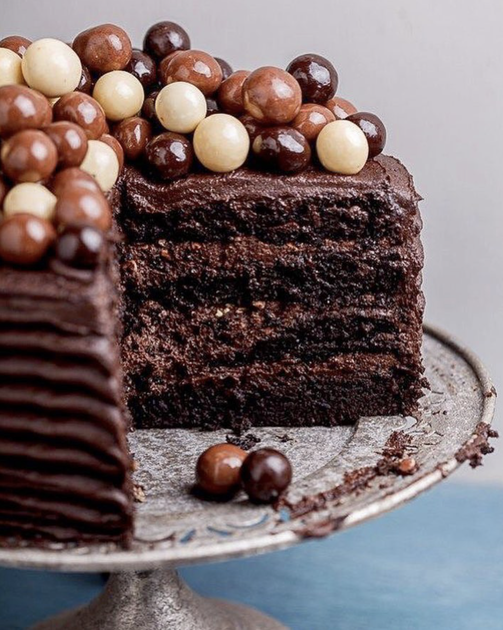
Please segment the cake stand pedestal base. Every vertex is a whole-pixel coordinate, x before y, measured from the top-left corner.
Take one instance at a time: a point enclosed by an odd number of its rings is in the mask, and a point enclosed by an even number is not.
[[[287,630],[285,626],[250,608],[228,602],[203,598],[192,591],[180,578],[175,570],[156,570],[143,572],[128,572],[112,574],[103,592],[87,606],[66,612],[35,626],[32,630],[125,630],[164,630],[168,629],[173,630]]]

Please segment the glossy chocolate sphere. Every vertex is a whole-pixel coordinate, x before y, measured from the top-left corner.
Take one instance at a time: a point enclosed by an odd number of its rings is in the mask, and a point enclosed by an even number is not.
[[[0,259],[15,265],[27,266],[35,264],[43,258],[54,241],[56,234],[54,228],[50,222],[30,214],[16,214],[0,222]]]
[[[30,87],[37,90],[49,98],[58,97],[71,92],[79,85],[82,72],[82,64],[77,54],[66,44],[59,40],[51,38],[45,38],[33,42],[28,48],[22,60],[22,68],[24,79]]]
[[[103,233],[98,229],[90,225],[73,224],[65,227],[58,237],[55,246],[55,253],[59,260],[70,266],[86,269],[91,269],[96,267],[100,260],[105,244],[105,239]]]
[[[93,97],[99,102],[103,109],[108,120],[116,122],[135,115],[142,110],[145,95],[143,87],[139,80],[133,75],[125,71],[112,71],[101,76],[96,83],[93,90]]]
[[[86,66],[82,66],[81,78],[77,87],[75,91],[82,92],[87,94],[91,94],[93,86],[93,80],[91,74],[89,70]]]
[[[149,164],[160,177],[168,180],[177,178],[182,176],[188,174],[192,166],[194,153],[190,140],[184,136],[176,133],[166,132],[156,137],[147,144],[146,151],[146,158]]]
[[[6,48],[0,48],[0,86],[17,85],[24,85],[25,83],[22,70],[22,59],[18,54]]]
[[[251,144],[255,139],[266,127],[258,122],[254,117],[249,114],[243,114],[239,119],[245,127],[247,131],[250,138]]]
[[[104,195],[100,192],[92,191],[77,185],[70,184],[64,187],[58,199],[55,210],[55,216],[56,222],[60,225],[67,225],[78,223],[92,225],[103,231],[109,230],[112,222],[112,217],[110,207]]]
[[[215,57],[216,60],[220,66],[222,71],[223,80],[225,80],[230,77],[233,73],[234,71],[232,67],[228,62],[221,58],[217,57]]]
[[[290,463],[286,456],[277,450],[270,448],[263,448],[250,453],[245,460],[241,468],[241,477],[243,488],[253,502],[269,503],[277,499],[282,492],[284,492],[291,482],[292,476],[292,468]]]
[[[192,50],[187,50],[171,57],[167,64],[161,63],[159,70],[160,76],[160,80],[166,85],[176,82],[181,81],[189,83],[199,88],[204,95],[210,95],[217,91],[222,81],[222,71],[217,61],[210,55],[204,51]]]
[[[179,25],[173,22],[166,21],[162,21],[150,27],[145,36],[143,46],[144,50],[155,58],[161,60],[171,53],[181,50],[188,50],[190,47],[190,39],[186,31]]]
[[[337,90],[338,84],[338,75],[333,65],[328,59],[316,54],[305,54],[295,58],[289,65],[287,70],[298,82],[302,91],[303,101],[307,102],[323,104],[334,96]]]
[[[6,196],[3,207],[4,216],[6,217],[21,213],[28,213],[49,221],[53,221],[57,199],[54,194],[41,184],[29,182],[24,182],[13,187]]]
[[[217,113],[221,113],[221,110],[219,106],[218,102],[214,96],[207,96],[206,99],[207,110],[207,114],[205,115],[209,116]]]
[[[99,140],[107,145],[112,148],[118,160],[119,164],[119,172],[122,172],[124,166],[125,160],[125,155],[124,150],[120,142],[112,135],[108,134],[104,134]]]
[[[156,98],[155,102],[155,106],[157,117],[164,128],[175,133],[189,133],[193,132],[206,116],[207,110],[206,100],[204,94],[195,86],[186,82],[176,82],[164,87]]]
[[[345,175],[354,175],[359,173],[364,167],[369,155],[369,147],[365,135],[359,126],[347,120],[337,120],[328,124],[321,130],[316,142],[316,148],[318,157],[323,166],[329,171]]]
[[[112,24],[104,24],[86,30],[79,34],[75,39],[73,43],[73,48],[80,58],[82,62],[91,72],[101,74],[117,70],[121,70],[126,67],[130,60],[132,55],[132,47],[130,39],[127,33],[121,28]]]
[[[125,68],[126,71],[132,74],[138,79],[144,88],[148,88],[157,82],[157,67],[153,58],[143,51],[133,48],[131,60]]]
[[[107,192],[112,189],[118,178],[120,170],[120,166],[119,159],[114,149],[106,143],[98,140],[90,140],[88,143],[88,150],[80,168],[94,177],[98,183],[103,192]]]
[[[15,35],[6,37],[0,41],[0,48],[5,48],[10,50],[23,57],[27,49],[32,42],[28,39],[20,36]]]
[[[79,92],[74,92],[64,96],[53,106],[53,113],[55,121],[64,120],[72,122],[83,128],[88,138],[94,140],[99,138],[108,131],[108,127],[104,111],[100,104],[92,97],[86,94]]]
[[[17,85],[6,86],[0,87],[0,136],[5,137],[26,129],[37,129],[45,127],[51,123],[53,115],[52,109],[47,99],[39,93],[25,86]]]
[[[9,187],[7,183],[0,173],[0,208],[1,208],[4,202],[6,196],[9,191]]]
[[[88,139],[83,129],[74,123],[67,121],[59,121],[51,124],[44,131],[54,143],[58,152],[58,162],[61,167],[65,168],[79,166],[82,162],[86,154],[88,145]]]
[[[309,164],[311,157],[311,150],[309,144],[304,136],[296,130],[290,127],[273,127],[265,129],[256,136],[252,146],[253,152],[260,161],[276,170],[287,173],[297,172],[303,169]]]
[[[201,454],[197,462],[196,469],[196,479],[198,487],[210,496],[223,497],[229,497],[239,490],[241,481],[240,474],[242,463],[247,458],[247,453],[236,446],[225,443],[212,446]]]
[[[235,72],[228,78],[222,82],[218,91],[218,102],[222,112],[237,116],[244,113],[243,90],[243,84],[250,74],[249,71],[241,70]]]
[[[369,145],[369,158],[373,158],[382,153],[385,147],[387,134],[385,126],[381,119],[377,116],[368,112],[360,112],[351,115],[346,119],[358,125],[365,135]]]
[[[203,120],[198,126],[194,134],[194,151],[200,163],[206,168],[214,172],[229,172],[238,168],[243,165],[248,155],[250,143],[248,134],[243,124],[236,118],[227,114],[215,114]]]
[[[278,68],[267,66],[256,70],[249,75],[243,86],[243,97],[245,110],[260,122],[264,124],[283,124],[291,122],[299,112],[302,102],[302,94],[298,82],[287,72]]]
[[[116,126],[113,131],[113,135],[121,145],[128,160],[134,161],[139,159],[145,152],[148,143],[152,137],[152,125],[146,120],[140,117],[133,117],[123,121]]]
[[[98,193],[102,192],[94,177],[76,167],[72,167],[59,171],[52,180],[50,188],[54,194],[58,197],[62,195],[64,190],[67,186],[78,187],[94,192]]]
[[[55,145],[46,134],[38,130],[24,130],[12,136],[2,145],[1,156],[3,171],[10,179],[16,182],[37,182],[49,178],[55,169],[58,161],[58,153]]]
[[[337,120],[341,120],[346,118],[350,115],[357,113],[357,108],[349,101],[343,98],[339,97],[334,97],[325,103],[325,107],[327,107],[334,115]]]
[[[321,105],[311,103],[307,104],[303,104],[298,114],[292,122],[291,126],[298,131],[310,142],[314,142],[323,127],[330,122],[335,120],[334,114],[327,108]]]
[[[147,95],[145,99],[142,109],[141,113],[143,118],[144,118],[154,125],[160,125],[160,121],[158,120],[157,115],[155,108],[155,102],[157,97],[160,92],[156,90]]]

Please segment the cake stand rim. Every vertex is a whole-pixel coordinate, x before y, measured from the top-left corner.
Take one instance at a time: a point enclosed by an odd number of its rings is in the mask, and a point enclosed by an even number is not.
[[[269,533],[249,539],[232,540],[189,548],[182,547],[144,550],[140,551],[119,549],[111,552],[76,555],[74,549],[64,555],[67,550],[39,549],[31,547],[21,548],[0,548],[0,566],[28,569],[36,569],[74,572],[133,571],[184,566],[214,561],[224,561],[229,559],[261,554],[284,549],[304,541],[306,537],[292,530],[277,533]],[[355,509],[344,520],[339,526],[326,534],[330,535],[357,525],[394,509],[414,498],[443,480],[463,464],[454,456],[400,490],[389,493],[371,503]],[[482,409],[477,424],[484,423],[490,426],[494,417],[496,402],[495,389],[490,374],[478,355],[452,335],[441,328],[424,322],[423,332],[455,352],[471,369],[480,385],[479,390],[483,395]],[[468,440],[458,447],[468,447],[478,436],[475,430]]]

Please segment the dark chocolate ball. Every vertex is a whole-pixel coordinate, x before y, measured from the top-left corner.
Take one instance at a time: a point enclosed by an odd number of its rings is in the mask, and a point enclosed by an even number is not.
[[[59,166],[66,168],[80,166],[87,152],[88,144],[87,137],[83,129],[74,123],[67,121],[59,121],[51,124],[44,131],[54,143],[57,149]]]
[[[17,85],[8,85],[0,87],[0,136],[5,137],[26,129],[37,129],[45,127],[51,123],[53,115],[52,109],[47,98],[38,92],[25,86]]]
[[[50,138],[40,130],[26,129],[15,134],[5,141],[1,150],[1,159],[4,173],[12,180],[16,182],[39,182],[50,177],[56,168],[58,161],[58,154],[56,146]]]
[[[292,468],[290,463],[286,456],[277,450],[270,448],[264,448],[251,452],[244,461],[241,470],[241,477],[243,488],[252,501],[266,503],[274,501],[290,484],[292,477]]]
[[[4,201],[7,194],[9,190],[9,187],[7,183],[4,178],[0,175],[0,209],[2,206]]]
[[[27,213],[19,213],[6,219],[0,223],[0,258],[6,262],[17,265],[32,265],[38,262],[43,258],[54,241],[56,234],[53,226],[49,221]]]
[[[103,24],[86,30],[79,34],[75,39],[73,43],[73,48],[80,58],[83,64],[92,72],[102,74],[116,70],[121,70],[125,68],[131,59],[132,51],[132,47],[130,39],[127,33],[121,28],[112,24]]]
[[[54,177],[50,186],[53,193],[56,197],[60,197],[67,186],[78,187],[98,193],[102,192],[97,182],[91,175],[77,167],[72,167],[59,171]]]
[[[101,191],[97,192],[81,186],[77,183],[76,185],[68,184],[62,190],[55,207],[55,220],[60,225],[70,225],[75,223],[91,225],[105,232],[110,229],[112,222],[111,210],[107,200]]]
[[[232,67],[228,62],[221,58],[217,57],[215,57],[216,60],[220,66],[222,71],[223,80],[225,80],[230,77],[233,72],[234,72]]]
[[[121,145],[128,160],[134,161],[141,157],[145,152],[147,145],[152,137],[152,125],[146,120],[140,117],[132,117],[122,121],[114,128],[113,133],[114,137],[118,140]]]
[[[86,66],[82,66],[82,70],[81,77],[79,84],[76,89],[76,91],[88,94],[90,94],[93,88],[93,80],[91,74],[89,70]]]
[[[162,59],[171,53],[180,50],[188,50],[190,47],[190,39],[186,31],[179,25],[173,22],[167,21],[162,21],[151,26],[147,32],[144,39],[143,46],[144,50],[158,60]]]
[[[326,102],[325,105],[334,115],[337,120],[344,119],[353,114],[357,112],[357,108],[349,101],[343,98],[339,97],[333,97]]]
[[[309,164],[311,157],[311,149],[306,139],[301,133],[290,127],[282,126],[280,127],[273,127],[264,129],[258,134],[253,142],[252,148],[253,152],[258,158],[262,162],[274,169],[288,173],[296,172],[302,170]]]
[[[10,50],[23,57],[27,49],[32,42],[29,40],[21,36],[14,35],[6,37],[0,41],[0,48],[5,48]]]
[[[54,120],[66,120],[74,123],[83,128],[88,138],[96,140],[109,131],[104,111],[100,104],[91,96],[87,94],[79,92],[72,92],[61,97],[55,104],[53,108]]]
[[[212,446],[201,454],[197,462],[196,469],[196,478],[198,487],[206,493],[210,495],[221,497],[230,496],[239,490],[241,481],[240,474],[241,465],[247,456],[246,452],[236,446],[227,443],[223,443]]]
[[[185,136],[171,132],[166,132],[156,137],[148,143],[146,150],[146,157],[148,162],[162,179],[173,179],[185,175],[189,172],[193,162],[193,150],[191,142]]]
[[[160,91],[156,90],[148,95],[145,99],[142,109],[142,117],[147,120],[155,126],[160,125],[155,108],[155,101]]]
[[[259,134],[266,128],[257,121],[254,117],[249,114],[245,114],[239,118],[239,119],[245,127],[247,131],[250,138],[251,144]]]
[[[205,115],[209,116],[217,113],[221,113],[221,111],[218,103],[216,99],[212,96],[208,96],[206,97],[207,109],[207,114]]]
[[[59,235],[55,245],[55,253],[59,260],[68,265],[79,268],[90,269],[95,268],[99,263],[105,243],[105,239],[102,232],[98,229],[90,225],[74,224],[66,226]]]
[[[233,73],[232,75],[222,82],[218,91],[218,101],[222,112],[234,115],[239,115],[244,112],[243,93],[243,84],[250,74],[250,71],[241,70]]]
[[[335,121],[335,116],[329,109],[321,105],[312,103],[302,105],[298,114],[291,124],[293,128],[300,132],[310,142],[314,142],[320,132],[327,123]]]
[[[373,158],[382,153],[386,143],[387,132],[383,122],[378,116],[368,112],[358,112],[347,117],[348,120],[358,125],[365,135],[368,141],[369,147],[369,158]]]
[[[302,95],[300,87],[295,78],[287,72],[276,67],[266,66],[253,71],[243,83],[243,98],[245,110],[260,122],[264,124],[283,124],[291,122],[299,112],[302,102]]]
[[[159,70],[160,79],[163,84],[167,85],[174,82],[181,81],[187,82],[194,85],[199,88],[204,95],[210,95],[216,92],[222,82],[222,71],[217,61],[210,55],[204,51],[194,50],[188,50],[172,56],[167,62],[163,61],[160,65]]]
[[[288,66],[287,71],[296,78],[301,88],[302,92],[303,101],[307,102],[323,104],[334,96],[337,90],[338,84],[338,75],[333,65],[328,59],[316,54],[305,54],[295,58]]]
[[[155,62],[151,56],[141,50],[133,49],[131,59],[125,69],[128,72],[134,75],[140,82],[145,89],[156,83],[157,77],[157,67]]]

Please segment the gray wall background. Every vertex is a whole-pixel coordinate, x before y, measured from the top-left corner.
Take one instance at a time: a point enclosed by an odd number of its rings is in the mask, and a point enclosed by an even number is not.
[[[236,0],[171,0],[165,3],[158,0],[0,0],[1,35],[21,34],[31,38],[54,36],[69,41],[85,27],[105,22],[114,22],[127,29],[138,46],[148,26],[160,19],[169,19],[181,23],[191,35],[192,45],[227,59],[236,68],[252,69],[264,64],[284,67],[296,54],[315,51],[332,59],[340,74],[339,94],[353,101],[361,109],[378,113],[387,124],[389,139],[387,151],[401,158],[415,176],[417,187],[425,199],[422,208],[425,223],[427,319],[451,331],[475,350],[489,366],[497,386],[503,387],[503,337],[502,332],[503,294],[503,206],[503,93],[501,27],[503,20],[503,3],[499,0],[315,0],[254,0],[247,2]],[[456,477],[474,481],[503,481],[503,443],[495,456],[489,457],[483,470],[476,473],[466,470]]]

